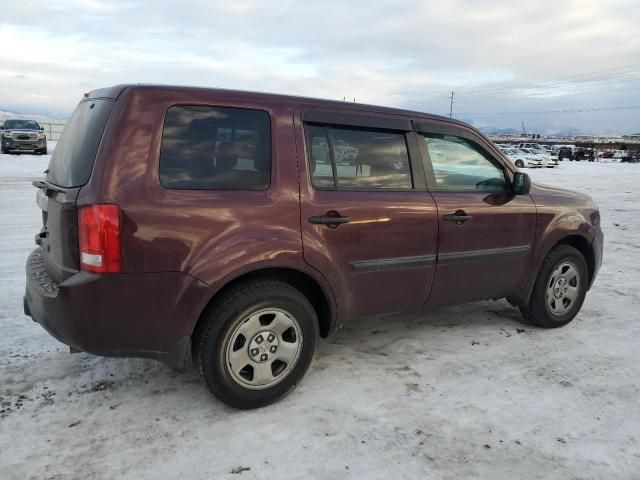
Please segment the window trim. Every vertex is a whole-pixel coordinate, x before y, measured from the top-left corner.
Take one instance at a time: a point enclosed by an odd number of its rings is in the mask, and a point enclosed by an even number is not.
[[[275,173],[274,160],[277,156],[275,151],[276,143],[274,140],[274,122],[273,117],[270,111],[264,108],[258,108],[250,106],[239,106],[234,104],[230,105],[218,104],[182,102],[177,102],[166,106],[159,134],[156,175],[157,180],[160,187],[169,191],[184,192],[266,192],[270,190],[274,183],[273,177]],[[269,169],[268,182],[264,188],[177,188],[164,185],[161,178],[160,169],[162,154],[162,142],[166,125],[167,117],[169,110],[176,107],[197,107],[201,108],[247,110],[267,113],[269,131],[265,138],[269,139],[269,147],[268,151],[269,157]]]
[[[305,160],[307,167],[307,175],[309,183],[314,190],[322,191],[359,192],[405,192],[426,191],[426,183],[420,180],[424,178],[424,173],[421,167],[420,157],[416,158],[417,150],[411,146],[410,137],[414,132],[410,130],[406,131],[389,128],[377,128],[365,126],[358,124],[348,125],[324,123],[320,123],[306,120],[306,115],[303,115],[303,121],[302,123],[305,146]],[[332,129],[339,129],[356,130],[370,132],[393,133],[402,136],[406,149],[409,167],[409,177],[411,181],[411,187],[402,189],[400,188],[350,188],[340,187],[338,183],[337,168],[333,148],[333,141],[330,131]],[[310,153],[311,143],[308,134],[307,126],[312,126],[324,128],[328,143],[333,173],[334,187],[321,187],[314,184],[312,172],[310,166]]]
[[[366,115],[370,112],[351,112],[325,110],[318,108],[312,108],[302,113],[301,119],[303,123],[330,125],[338,127],[354,127],[364,129],[374,129],[404,131],[413,131],[411,119],[405,117],[386,115]]]

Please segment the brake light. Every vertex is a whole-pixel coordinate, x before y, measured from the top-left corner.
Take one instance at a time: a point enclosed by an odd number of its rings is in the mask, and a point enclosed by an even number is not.
[[[120,272],[121,268],[120,217],[120,210],[118,205],[106,204],[98,204],[81,207],[79,211],[79,230],[80,264],[82,270],[104,273],[113,273]]]

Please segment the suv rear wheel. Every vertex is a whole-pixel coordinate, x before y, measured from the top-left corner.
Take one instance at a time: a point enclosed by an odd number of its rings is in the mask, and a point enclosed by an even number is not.
[[[291,285],[280,281],[267,279],[244,282],[232,288],[215,301],[205,314],[204,322],[194,338],[196,361],[201,379],[218,399],[233,407],[244,409],[265,406],[288,394],[304,377],[312,363],[319,336],[317,315],[305,296]]]
[[[582,254],[576,248],[566,245],[558,245],[549,252],[540,269],[527,307],[519,307],[526,320],[535,325],[546,328],[553,328],[562,326],[572,321],[579,311],[584,301],[588,285],[588,272],[586,263]]]

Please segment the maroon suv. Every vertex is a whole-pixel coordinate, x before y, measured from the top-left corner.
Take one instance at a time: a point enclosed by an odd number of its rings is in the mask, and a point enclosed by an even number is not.
[[[577,315],[601,263],[603,238],[598,209],[589,196],[532,184],[481,133],[462,122],[422,113],[339,102],[265,94],[197,88],[127,85],[92,91],[82,99],[64,130],[43,180],[35,182],[44,225],[36,240],[38,247],[28,258],[25,312],[73,350],[101,355],[151,357],[182,370],[194,362],[204,382],[222,402],[244,409],[268,404],[290,392],[308,371],[318,342],[353,317],[400,312],[420,312],[439,305],[506,297],[530,323],[543,327],[561,327]]]

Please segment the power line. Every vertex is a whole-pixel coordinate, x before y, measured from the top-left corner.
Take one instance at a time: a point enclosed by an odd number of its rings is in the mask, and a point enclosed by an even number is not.
[[[504,87],[500,89],[488,90],[484,93],[477,93],[471,94],[459,93],[459,96],[466,98],[473,98],[486,97],[511,94],[526,91],[545,90],[566,88],[587,87],[595,85],[606,85],[631,83],[640,82],[640,70],[636,71],[628,72],[623,76],[619,75],[606,77],[601,77],[585,80],[566,82],[531,84],[527,86],[509,87]]]
[[[606,69],[568,76],[559,77],[536,83],[551,83],[578,80],[582,79],[584,77],[591,77],[595,75],[607,74],[608,75],[616,75],[625,74],[629,72],[623,72],[613,73],[619,70],[634,69],[640,66],[640,64],[631,64],[629,65]],[[487,87],[468,91],[467,93],[480,93],[489,90],[493,91],[497,88],[491,88]],[[502,87],[499,88],[526,88],[531,83],[525,83],[523,84],[519,84]]]
[[[640,86],[636,87],[626,88],[621,89],[617,88],[612,89],[612,88],[596,90],[594,91],[586,91],[567,93],[562,93],[554,95],[547,95],[546,98],[554,98],[570,96],[579,95],[589,95],[601,93],[614,93],[631,91],[640,90]]]
[[[479,95],[513,89],[522,89],[539,87],[541,88],[567,84],[589,83],[599,80],[604,80],[624,77],[630,75],[635,75],[639,73],[637,70],[619,72],[622,70],[634,69],[640,66],[640,64],[631,64],[614,68],[601,70],[580,74],[562,77],[534,83],[524,83],[513,85],[506,85],[502,87],[482,88],[460,93],[463,96]]]
[[[640,105],[635,105],[633,106],[624,106],[602,107],[586,108],[574,109],[558,110],[536,111],[514,112],[459,112],[458,115],[519,115],[542,114],[554,114],[577,113],[597,112],[608,111],[631,110],[640,110]]]

